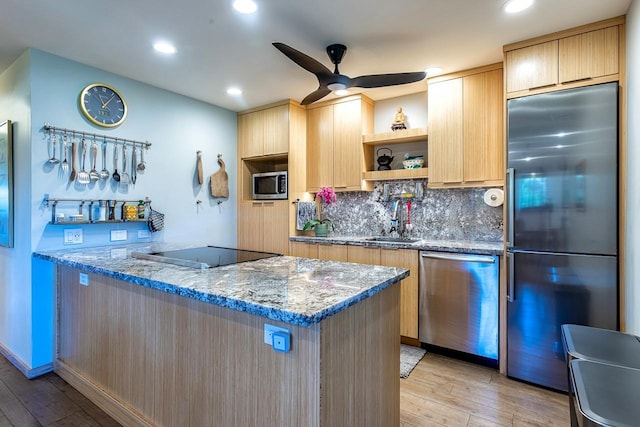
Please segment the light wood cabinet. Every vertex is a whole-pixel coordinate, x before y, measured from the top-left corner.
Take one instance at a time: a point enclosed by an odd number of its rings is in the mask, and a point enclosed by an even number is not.
[[[347,262],[348,258],[348,246],[346,245],[318,244],[318,258],[323,260],[334,261]]]
[[[238,149],[240,158],[247,158],[285,154],[288,152],[289,144],[289,104],[285,105],[279,105],[264,109],[245,113],[238,114]]]
[[[347,246],[347,261],[349,262],[372,265],[381,265],[380,256],[380,248],[376,247],[354,246]]]
[[[271,252],[285,254],[289,254],[289,238],[288,221],[282,218],[288,218],[289,207],[287,201],[273,201],[269,202],[240,202],[238,205],[238,247],[242,249]]]
[[[616,26],[560,39],[559,44],[559,82],[565,83],[597,77],[618,74],[618,27]]]
[[[506,92],[509,97],[513,97],[583,85],[601,83],[618,80],[620,69],[620,18],[615,18],[526,41],[504,46]]]
[[[502,72],[501,63],[437,78],[429,83],[428,95],[429,129],[428,159],[429,165],[429,187],[462,187],[502,185],[503,158],[503,113]]]
[[[362,134],[371,133],[373,128],[373,101],[362,95],[357,95],[337,100],[313,105],[308,107],[307,116],[307,192],[317,192],[323,186],[331,186],[337,191],[372,189],[363,187],[362,174],[365,169],[362,141]]]
[[[401,313],[400,328],[401,326],[400,334],[403,336],[418,339],[418,308],[419,290],[418,285],[419,259],[419,255],[417,251],[409,249],[400,249],[396,250],[384,249],[380,249],[380,261],[382,265],[408,269],[410,270],[410,276],[401,281],[401,296],[400,307]]]
[[[507,92],[513,92],[546,87],[556,85],[558,81],[558,41],[554,40],[547,42],[507,52],[506,51],[507,83]]]
[[[297,242],[290,242],[290,255],[292,256],[306,258],[318,259],[318,245],[313,243]]]

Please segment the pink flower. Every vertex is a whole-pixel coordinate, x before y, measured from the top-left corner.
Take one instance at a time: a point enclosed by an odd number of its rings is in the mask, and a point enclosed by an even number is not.
[[[335,193],[332,188],[328,187],[321,187],[320,191],[317,193],[317,197],[319,197],[325,204],[329,205],[336,202],[337,198]]]

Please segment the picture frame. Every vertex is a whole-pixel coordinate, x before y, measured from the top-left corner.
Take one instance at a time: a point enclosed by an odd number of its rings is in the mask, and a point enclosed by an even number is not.
[[[13,167],[12,132],[12,124],[9,119],[0,125],[0,246],[11,248],[13,247],[13,224],[14,220],[13,185]]]

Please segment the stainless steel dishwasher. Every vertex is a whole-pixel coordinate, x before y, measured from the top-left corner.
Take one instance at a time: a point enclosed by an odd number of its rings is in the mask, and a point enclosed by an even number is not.
[[[499,270],[498,256],[420,251],[419,289],[419,340],[424,343],[471,354],[494,360],[498,360]]]

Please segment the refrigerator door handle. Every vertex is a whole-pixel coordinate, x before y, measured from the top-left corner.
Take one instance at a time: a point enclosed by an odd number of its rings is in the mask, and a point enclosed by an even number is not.
[[[506,252],[506,256],[507,282],[507,302],[514,302],[515,285],[514,280],[514,254],[510,252]]]
[[[506,226],[506,247],[511,249],[514,245],[514,172],[514,168],[508,168],[506,172],[506,177],[505,181],[506,185],[506,202],[507,217]]]

